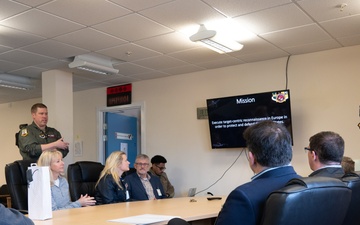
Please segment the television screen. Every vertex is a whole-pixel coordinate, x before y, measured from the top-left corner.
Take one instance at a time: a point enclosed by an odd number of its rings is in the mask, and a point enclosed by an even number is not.
[[[236,96],[216,98],[207,100],[207,106],[210,131],[211,145],[213,149],[220,148],[236,148],[247,147],[243,137],[243,133],[246,128],[258,122],[265,120],[271,120],[285,125],[292,136],[290,99],[290,90],[278,90],[280,91],[275,91]]]

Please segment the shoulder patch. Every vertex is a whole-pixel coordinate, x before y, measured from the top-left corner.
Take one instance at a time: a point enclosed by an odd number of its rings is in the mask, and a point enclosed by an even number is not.
[[[28,132],[26,128],[24,129],[22,129],[21,132],[21,136],[26,137],[28,134]]]

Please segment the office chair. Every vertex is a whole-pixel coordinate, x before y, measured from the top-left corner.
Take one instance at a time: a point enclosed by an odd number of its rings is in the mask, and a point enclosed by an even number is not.
[[[351,190],[339,179],[324,177],[307,177],[292,179],[285,187],[270,194],[266,202],[262,219],[261,225],[304,225],[317,225],[321,224],[334,225],[342,225],[344,219],[351,199]]]
[[[352,191],[351,200],[343,225],[359,225],[360,223],[360,215],[359,211],[360,201],[360,177],[358,174],[354,173],[349,173],[351,174],[346,174],[342,179],[342,180]]]
[[[72,201],[75,201],[79,199],[81,195],[87,194],[90,196],[94,197],[95,193],[95,185],[99,178],[100,174],[104,167],[101,163],[97,162],[87,161],[79,161],[68,166],[67,177],[69,185],[70,196]]]
[[[133,173],[136,172],[136,169],[131,167],[130,166],[129,171],[125,171],[122,175],[121,177],[124,178],[128,175]]]
[[[12,163],[6,164],[5,169],[5,174],[7,186],[11,197],[12,208],[16,209],[26,214],[28,210],[28,184],[26,174],[28,167],[35,161],[31,160],[17,160]]]
[[[190,225],[190,223],[188,223],[188,222],[181,218],[174,218],[170,220],[169,220],[167,225]]]

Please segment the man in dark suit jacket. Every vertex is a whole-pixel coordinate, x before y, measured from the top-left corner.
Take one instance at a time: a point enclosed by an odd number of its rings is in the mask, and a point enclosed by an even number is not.
[[[310,168],[314,171],[308,176],[320,176],[337,178],[341,178],[345,173],[341,165],[341,163],[344,153],[344,141],[342,137],[338,134],[334,132],[330,131],[324,131],[316,134],[309,138],[309,146],[304,148],[308,153],[308,160]]]
[[[135,163],[134,167],[135,165],[136,172],[128,175],[124,178],[125,182],[128,186],[128,189],[131,200],[149,200],[166,198],[166,196],[163,187],[159,178],[148,173],[150,162],[149,158],[146,154],[141,154],[136,157]]]
[[[291,179],[299,177],[290,164],[292,157],[292,143],[290,134],[283,125],[270,121],[263,121],[249,127],[245,130],[243,135],[247,145],[249,165],[252,170],[256,175],[252,177],[252,181],[241,185],[231,192],[221,210],[214,225],[255,225],[260,224],[264,206],[267,198],[271,192],[281,188]]]

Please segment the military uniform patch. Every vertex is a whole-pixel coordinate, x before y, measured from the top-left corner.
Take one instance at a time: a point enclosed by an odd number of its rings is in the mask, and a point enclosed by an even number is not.
[[[28,132],[26,128],[24,129],[22,129],[21,132],[21,136],[26,137],[28,134]]]

